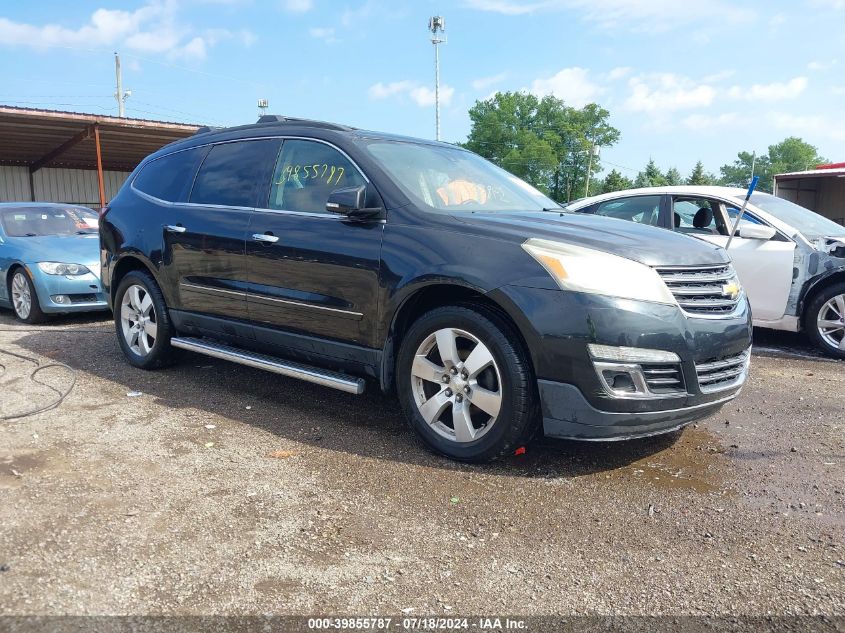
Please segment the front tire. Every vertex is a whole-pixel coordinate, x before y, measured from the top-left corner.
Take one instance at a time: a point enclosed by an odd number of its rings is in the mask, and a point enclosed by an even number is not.
[[[509,453],[531,438],[539,422],[535,381],[530,362],[512,327],[492,310],[474,306],[449,306],[429,311],[411,326],[403,339],[397,360],[397,385],[400,402],[410,425],[430,448],[453,459],[470,462],[489,462]]]
[[[157,369],[173,363],[176,351],[169,344],[174,331],[163,295],[155,280],[147,273],[139,271],[131,271],[121,281],[116,292],[114,306],[114,317],[118,342],[126,358],[133,366],[144,369]]]
[[[17,318],[22,321],[29,324],[36,324],[42,322],[47,318],[41,308],[37,294],[31,279],[24,268],[17,268],[12,276],[9,287],[9,293],[12,303],[13,310]]]
[[[830,356],[841,359],[845,359],[845,283],[836,283],[822,290],[807,307],[805,314],[805,329],[814,345]]]

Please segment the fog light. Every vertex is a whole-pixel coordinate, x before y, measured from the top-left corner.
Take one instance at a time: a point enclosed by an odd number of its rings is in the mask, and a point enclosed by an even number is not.
[[[51,298],[54,303],[59,304],[71,304],[70,298],[66,295],[55,295],[51,297]]]
[[[623,392],[636,393],[636,388],[630,373],[614,371],[604,371],[603,374],[608,385],[616,392]]]

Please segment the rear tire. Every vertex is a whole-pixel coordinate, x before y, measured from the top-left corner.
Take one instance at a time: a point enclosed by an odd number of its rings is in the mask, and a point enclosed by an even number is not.
[[[396,374],[399,400],[409,424],[430,448],[453,459],[469,462],[488,462],[509,454],[531,438],[539,423],[537,388],[531,365],[514,329],[493,311],[479,306],[450,306],[435,309],[421,316],[409,329],[403,339],[397,360]]]
[[[46,321],[46,316],[41,308],[35,287],[25,268],[19,267],[14,272],[9,283],[9,295],[14,313],[19,320],[29,324],[37,324]]]
[[[834,358],[845,359],[845,283],[838,283],[825,288],[815,296],[805,310],[804,327],[809,337],[817,348]]]
[[[114,317],[118,342],[128,362],[136,367],[149,370],[163,367],[172,364],[175,359],[175,351],[169,343],[175,332],[171,322],[163,295],[155,280],[147,273],[140,271],[131,271],[121,281],[115,294]]]

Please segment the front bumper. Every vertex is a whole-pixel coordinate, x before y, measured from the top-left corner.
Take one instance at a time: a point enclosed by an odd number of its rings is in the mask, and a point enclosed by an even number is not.
[[[505,307],[517,323],[530,351],[537,378],[546,436],[600,440],[622,439],[668,432],[714,413],[739,393],[746,376],[720,389],[707,388],[699,372],[720,363],[743,354],[750,348],[752,335],[751,312],[745,300],[729,318],[698,318],[686,316],[675,306],[620,299],[587,294],[506,285],[490,295]],[[677,368],[683,388],[679,392],[647,398],[628,398],[614,396],[600,378],[587,347],[591,343],[603,346],[641,348],[671,352],[680,359]]]
[[[740,390],[725,394],[718,400],[679,408],[647,412],[610,412],[597,409],[588,402],[577,387],[569,384],[540,380],[538,384],[542,407],[544,434],[549,437],[590,441],[607,441],[639,438],[671,432],[717,412],[724,404],[737,396]]]
[[[48,275],[44,273],[34,264],[27,267],[30,272],[42,311],[46,313],[64,313],[109,310],[108,302],[99,278],[93,273],[72,277],[57,275]],[[59,302],[59,296],[64,300]]]

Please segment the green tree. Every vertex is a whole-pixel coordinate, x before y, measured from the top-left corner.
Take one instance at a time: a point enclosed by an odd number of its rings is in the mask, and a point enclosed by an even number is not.
[[[675,167],[671,167],[665,174],[666,184],[672,186],[684,184],[684,180],[679,171]]]
[[[634,184],[637,187],[650,187],[663,186],[667,184],[666,176],[660,171],[653,159],[650,158],[648,163],[645,169],[637,174]]]
[[[817,148],[797,137],[789,137],[778,143],[769,146],[767,153],[754,158],[753,153],[742,151],[737,154],[737,159],[731,164],[724,165],[720,168],[721,176],[720,181],[723,185],[745,187],[751,182],[752,161],[754,165],[754,174],[761,178],[757,188],[761,190],[771,192],[773,188],[773,178],[774,174],[811,169],[817,165],[828,161],[818,153]]]
[[[737,187],[746,187],[750,184],[753,163],[755,174],[761,177],[757,188],[764,191],[772,191],[773,171],[768,156],[764,155],[756,157],[750,152],[741,151],[737,154],[737,158],[733,164],[723,165],[720,169],[721,177],[719,181],[721,185]]]
[[[633,182],[628,178],[624,176],[614,168],[604,179],[601,184],[601,188],[594,191],[596,192],[607,193],[633,188]]]
[[[702,186],[707,185],[714,185],[717,181],[716,177],[712,174],[705,171],[702,161],[699,160],[695,165],[690,175],[686,180],[686,184]]]
[[[607,147],[617,143],[620,132],[609,124],[609,112],[596,104],[590,104],[580,109],[569,107],[553,96],[539,98],[529,93],[508,92],[496,94],[488,100],[476,102],[469,112],[472,127],[467,140],[463,145],[527,181],[561,203],[584,195],[588,168],[594,173],[601,172],[600,158],[594,154],[590,165],[593,146]]]

